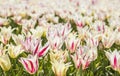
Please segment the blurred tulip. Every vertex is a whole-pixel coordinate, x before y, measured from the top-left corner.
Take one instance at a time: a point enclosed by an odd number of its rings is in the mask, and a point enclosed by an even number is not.
[[[119,68],[120,64],[120,52],[115,49],[113,52],[109,51],[110,52],[106,51],[105,53],[110,62],[112,68],[120,73],[120,66]]]
[[[12,35],[12,33],[14,29],[11,29],[11,27],[5,28],[7,27],[4,27],[0,28],[1,31],[0,32],[1,37],[0,35],[0,40],[3,44],[7,44],[7,43]]]
[[[79,69],[81,65],[81,60],[76,52],[73,56],[72,54],[71,56],[74,62],[76,68]]]
[[[23,42],[22,43],[23,47],[27,53],[28,52],[29,52],[34,55],[37,54],[38,56],[39,57],[40,57],[46,54],[49,49],[49,45],[48,42],[43,46],[41,45],[41,41],[37,39],[32,37],[30,37],[26,38],[27,39]]]
[[[43,56],[48,52],[49,48],[50,48],[48,43],[47,42],[44,46],[39,48],[37,46],[35,50],[34,49],[34,54],[37,53],[38,57],[42,57]],[[38,48],[38,49],[37,50],[37,48]]]
[[[59,33],[58,33],[56,28],[54,27],[50,27],[48,28],[47,37],[48,41],[51,47],[51,49],[54,49],[52,50],[56,49],[60,49],[62,46],[64,40],[63,39],[60,35],[59,37]]]
[[[65,42],[66,44],[67,49],[70,50],[70,53],[74,53],[76,49],[80,43],[80,40],[77,38],[75,33],[70,33],[67,37]]]
[[[80,46],[77,50],[74,55],[71,55],[72,58],[77,69],[79,69],[82,64],[82,68],[83,70],[87,68],[88,68],[89,64],[97,58],[97,48],[89,48],[86,46],[82,47],[84,46]]]
[[[52,51],[51,49],[50,54],[50,59],[51,61],[58,60],[56,61],[64,60],[65,63],[67,60],[68,55],[68,51],[66,50],[62,51],[64,50],[60,50]]]
[[[15,58],[25,50],[23,50],[21,49],[21,45],[19,45],[15,46],[11,44],[9,45],[8,46],[8,52],[11,58]]]
[[[8,23],[7,19],[1,18],[0,19],[0,26],[5,25],[9,24]]]
[[[51,61],[52,65],[52,69],[55,74],[55,76],[66,76],[66,73],[69,67],[71,66],[70,63],[67,63],[65,64],[62,59],[61,61],[54,60],[52,63]]]
[[[90,35],[90,37],[86,39],[86,42],[87,46],[92,47],[90,48],[97,47],[99,43],[98,38],[99,37],[95,36]]]
[[[61,37],[65,40],[68,35],[71,31],[72,30],[71,27],[70,23],[66,23],[65,25],[61,24],[62,25],[56,25],[58,26],[57,29],[58,32],[60,37]]]
[[[110,30],[110,29],[109,27],[107,31],[105,31],[105,32],[102,36],[102,42],[105,48],[109,48],[114,44],[116,39],[117,33],[116,31]]]
[[[11,63],[8,55],[7,54],[5,55],[0,56],[0,64],[1,68],[5,71],[8,71],[11,67]]]
[[[39,65],[37,55],[33,56],[34,55],[28,55],[28,57],[26,58],[22,58],[24,57],[20,58],[19,62],[23,65],[23,66],[27,72],[31,74],[35,74],[38,69]]]
[[[43,26],[38,26],[34,29],[35,28],[30,29],[30,31],[32,34],[32,36],[38,39],[41,38],[42,35],[46,36],[46,34],[47,26],[46,28]]]
[[[21,45],[21,41],[24,41],[25,40],[25,36],[23,34],[15,35],[17,34],[12,34],[12,38],[16,45]]]

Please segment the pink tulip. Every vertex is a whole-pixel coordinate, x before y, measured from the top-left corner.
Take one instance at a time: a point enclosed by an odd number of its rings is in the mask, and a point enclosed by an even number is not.
[[[26,71],[31,74],[35,74],[38,69],[39,64],[38,61],[37,55],[32,56],[34,55],[28,55],[28,57],[26,58],[20,58],[20,60],[19,60],[22,64]]]

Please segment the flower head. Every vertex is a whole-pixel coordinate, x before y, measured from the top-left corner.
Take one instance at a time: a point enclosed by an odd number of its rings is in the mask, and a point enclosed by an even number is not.
[[[27,72],[31,74],[35,74],[38,69],[39,64],[38,61],[37,55],[33,56],[34,55],[28,55],[28,57],[26,58],[22,58],[24,57],[20,58],[19,62],[22,63],[23,66]]]

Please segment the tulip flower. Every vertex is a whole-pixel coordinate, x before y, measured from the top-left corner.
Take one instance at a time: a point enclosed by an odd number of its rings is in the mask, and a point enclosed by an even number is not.
[[[41,45],[41,41],[37,39],[32,37],[27,37],[29,38],[25,38],[27,39],[23,42],[22,43],[24,49],[28,52],[29,52],[34,55],[37,54],[38,56],[39,57],[40,57],[46,54],[49,49],[49,44],[47,43],[43,46]]]
[[[117,45],[120,45],[120,29],[118,28],[116,33],[117,33],[116,39],[115,42]]]
[[[66,73],[69,67],[71,66],[69,62],[65,64],[62,59],[61,61],[54,60],[52,63],[51,61],[52,65],[52,69],[55,75],[56,76],[66,76]]]
[[[8,45],[8,52],[11,58],[15,58],[23,52],[24,50],[21,49],[21,45],[19,45],[15,46],[11,44],[12,45]]]
[[[48,43],[47,42],[44,46],[38,49],[37,50],[37,46],[35,50],[34,49],[34,54],[37,53],[38,57],[42,57],[43,56],[48,52],[49,48],[50,48]]]
[[[116,39],[117,33],[115,29],[115,31],[111,30],[108,28],[107,32],[106,30],[105,32],[102,36],[102,42],[105,48],[110,48],[114,43]],[[113,37],[113,35],[114,35],[114,36]]]
[[[89,30],[87,26],[83,27],[79,27],[77,28],[79,35],[77,36],[79,36],[81,40],[85,40],[86,37],[87,39],[89,32]]]
[[[1,37],[0,35],[0,41],[5,44],[7,44],[7,43],[12,35],[12,33],[14,29],[11,29],[11,27],[5,28],[7,27],[3,27],[1,28],[0,29],[1,29],[0,33]]]
[[[91,35],[90,37],[86,39],[86,42],[87,46],[92,47],[90,48],[94,47],[97,47],[99,43],[98,41],[98,37],[94,36],[92,37]]]
[[[59,33],[58,33],[56,28],[54,27],[50,27],[48,28],[47,37],[48,41],[50,45],[53,50],[56,49],[60,49],[62,46],[64,40],[63,39],[60,35],[59,37]]]
[[[77,38],[75,33],[70,33],[67,37],[66,41],[65,41],[67,49],[70,50],[71,53],[75,52],[75,51],[78,46],[80,42],[81,41]]]
[[[77,69],[79,69],[82,64],[82,68],[83,70],[87,68],[91,62],[92,61],[94,61],[97,57],[97,50],[96,49],[98,48],[90,48],[89,46],[89,48],[86,46],[80,46],[77,50],[74,55],[71,55],[72,58]]]
[[[72,31],[70,23],[66,23],[65,25],[60,24],[62,25],[56,25],[58,26],[57,30],[60,36],[64,39],[66,39],[67,35],[71,32],[71,29]]]
[[[76,68],[79,69],[81,65],[81,59],[79,58],[77,53],[73,54],[75,55],[71,55],[72,58],[74,62]]]
[[[1,44],[0,47],[0,64],[1,68],[5,71],[8,71],[11,67],[11,63],[9,57],[6,53],[7,49]]]
[[[50,54],[50,59],[51,61],[58,60],[56,61],[64,60],[65,63],[67,60],[68,55],[68,51],[66,50],[62,51],[64,50],[60,50],[52,51],[51,49]]]
[[[94,22],[96,23],[93,24],[93,28],[96,32],[100,34],[105,32],[105,30],[107,26],[105,26],[105,23],[101,21],[98,20]]]
[[[35,29],[33,28],[29,30],[32,32],[32,36],[38,39],[43,35],[47,36],[46,35],[46,28],[41,26],[36,27]]]
[[[8,55],[7,54],[5,55],[0,56],[0,64],[1,68],[5,71],[8,71],[11,67],[11,63]]]
[[[35,74],[38,69],[39,66],[38,59],[37,55],[32,56],[34,55],[28,55],[28,57],[26,58],[22,58],[24,57],[20,58],[19,62],[22,64],[26,71],[30,74]]]
[[[2,26],[6,21],[6,19],[2,18],[0,18],[0,26]]]
[[[105,52],[106,56],[110,62],[112,68],[120,73],[120,66],[119,68],[120,64],[120,61],[119,63],[120,59],[120,52],[115,49],[113,52],[109,51],[110,52],[107,51]]]
[[[13,34],[12,33],[12,38],[16,45],[21,45],[21,41],[24,41],[25,40],[25,36],[22,34],[17,35]]]

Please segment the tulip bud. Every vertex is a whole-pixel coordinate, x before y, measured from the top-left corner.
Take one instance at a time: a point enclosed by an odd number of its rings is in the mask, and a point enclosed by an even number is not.
[[[5,55],[0,56],[0,64],[1,68],[5,71],[8,71],[11,67],[11,63],[9,58],[7,54]]]

